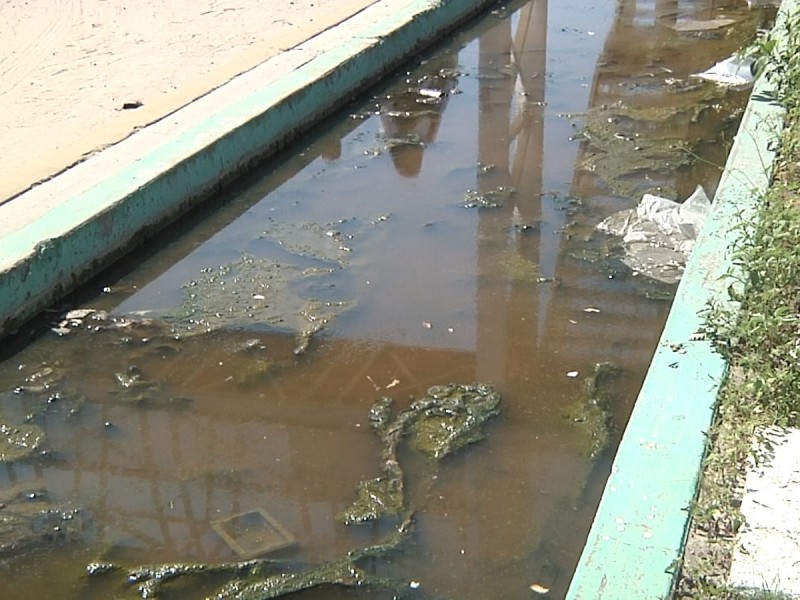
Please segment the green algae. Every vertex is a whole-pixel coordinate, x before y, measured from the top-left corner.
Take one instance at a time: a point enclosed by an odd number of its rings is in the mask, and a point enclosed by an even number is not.
[[[125,575],[129,584],[136,585],[136,592],[139,597],[145,599],[157,598],[165,589],[169,583],[184,580],[190,586],[213,576],[231,578],[207,599],[210,600],[266,600],[285,596],[309,589],[326,586],[372,588],[388,590],[397,598],[406,587],[408,582],[372,575],[358,565],[359,561],[382,557],[399,550],[412,533],[413,515],[409,512],[393,531],[376,544],[352,550],[342,557],[316,566],[300,567],[271,560],[256,559],[238,562],[215,564],[191,563],[173,563],[138,566],[128,570],[115,563],[97,562],[87,565],[86,573],[91,578]]]
[[[466,446],[485,438],[480,426],[499,413],[500,395],[489,385],[463,385],[452,384],[431,387],[424,398],[412,402],[409,408],[391,418],[391,398],[381,398],[370,408],[369,421],[371,426],[381,438],[384,446],[381,455],[382,476],[360,482],[357,488],[357,499],[338,516],[346,524],[362,523],[400,514],[405,508],[404,485],[404,473],[398,458],[398,446],[404,438],[408,438],[410,446],[437,464],[443,458]]]
[[[490,385],[447,385],[430,387],[426,398],[414,402],[409,409],[415,416],[411,429],[412,435],[412,446],[430,458],[438,460],[468,445],[484,439],[481,427],[488,420],[499,414],[500,395]]]
[[[74,541],[82,537],[84,525],[82,511],[78,508],[66,505],[57,505],[49,501],[45,493],[35,490],[20,490],[15,487],[0,496],[0,556],[5,557],[19,556],[26,551]]]
[[[347,587],[361,587],[372,586],[401,588],[402,582],[391,582],[386,579],[368,575],[366,571],[358,567],[348,558],[343,558],[336,561],[324,564],[316,568],[295,573],[280,573],[254,581],[240,580],[230,582],[210,598],[217,600],[267,600],[309,589],[327,585]]]
[[[402,471],[398,469],[396,473],[390,473],[385,476],[359,482],[357,489],[357,498],[352,505],[340,514],[339,519],[348,525],[368,522],[377,520],[384,516],[400,514],[404,508],[403,479]]]
[[[587,453],[592,459],[597,458],[607,446],[613,429],[610,407],[613,397],[610,387],[619,374],[619,368],[612,363],[604,362],[596,364],[591,374],[584,379],[581,397],[567,408],[566,416],[585,433],[587,442]]]
[[[302,284],[326,278],[336,271],[330,268],[302,268],[289,264],[246,256],[239,260],[216,269],[207,269],[197,278],[184,286],[184,300],[175,315],[166,317],[180,336],[211,332],[220,329],[244,329],[256,327],[266,327],[294,332],[296,339],[296,355],[306,351],[313,336],[327,326],[330,322],[352,306],[352,302],[327,300],[305,296]]]
[[[542,279],[539,268],[537,263],[515,253],[505,257],[500,260],[500,265],[507,279],[513,282],[520,283],[541,283]]]
[[[584,146],[580,166],[582,170],[593,173],[607,185],[611,191],[623,196],[633,197],[649,192],[670,196],[677,196],[675,174],[687,170],[694,165],[702,147],[712,139],[723,140],[730,128],[724,121],[726,115],[736,112],[738,101],[735,93],[715,85],[671,78],[640,78],[638,84],[646,88],[655,83],[662,100],[657,104],[646,94],[632,95],[625,100],[595,106],[584,115],[582,131],[575,139],[583,140]]]
[[[236,384],[242,387],[252,387],[262,382],[279,370],[281,366],[276,362],[265,358],[253,360],[239,367],[233,377]]]
[[[589,143],[589,148],[584,155],[581,168],[594,173],[604,181],[612,191],[625,196],[634,196],[641,192],[655,190],[640,190],[634,178],[637,174],[671,173],[690,166],[694,163],[696,154],[692,143],[686,140],[685,125],[690,122],[698,107],[694,105],[684,109],[674,108],[635,108],[621,104],[603,106],[590,110],[586,118],[584,134]]]
[[[352,236],[330,227],[325,227],[316,223],[304,223],[280,222],[270,219],[268,227],[261,235],[261,239],[268,239],[289,253],[301,257],[308,258],[343,266],[347,255],[350,251],[348,244]]]

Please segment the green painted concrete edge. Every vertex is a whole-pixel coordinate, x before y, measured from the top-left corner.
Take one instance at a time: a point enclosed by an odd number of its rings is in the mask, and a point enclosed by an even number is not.
[[[66,201],[37,221],[0,240],[0,253],[20,256],[10,268],[0,272],[0,338],[94,275],[162,227],[246,171],[383,77],[387,72],[497,0],[416,0],[401,14],[393,14],[360,30],[352,39],[317,56],[285,78],[264,87],[184,133],[165,142],[160,148],[135,160],[94,187]],[[198,151],[192,146],[211,129],[219,129],[221,134]],[[240,116],[262,105],[257,116],[242,125]]]
[[[726,374],[727,364],[704,337],[702,312],[710,303],[728,304],[728,289],[741,265],[735,264],[731,256],[743,232],[742,223],[752,222],[770,182],[776,146],[783,126],[783,108],[773,101],[769,83],[762,77],[756,82],[718,188],[712,210],[692,254],[619,447],[609,477],[567,596],[568,600],[627,599],[664,599],[672,596],[688,532],[691,504],[696,498],[709,429],[716,410],[718,393]],[[774,32],[781,32],[788,11],[796,11],[796,0],[783,0]]]

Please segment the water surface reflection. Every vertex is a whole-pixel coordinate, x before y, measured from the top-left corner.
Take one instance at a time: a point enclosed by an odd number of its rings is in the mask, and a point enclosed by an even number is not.
[[[353,500],[357,482],[378,475],[380,443],[366,422],[369,408],[378,397],[392,395],[399,410],[436,383],[491,381],[503,395],[503,414],[487,428],[488,438],[445,461],[438,472],[408,451],[402,455],[417,523],[407,550],[390,561],[370,561],[369,572],[418,582],[425,597],[530,597],[533,582],[552,588],[552,597],[563,596],[583,542],[613,448],[591,458],[589,434],[565,416],[597,362],[611,362],[622,368],[609,409],[616,433],[623,427],[666,316],[670,289],[628,272],[593,226],[613,210],[634,205],[643,189],[682,192],[700,182],[713,192],[732,122],[745,97],[696,83],[688,76],[732,52],[761,19],[732,1],[564,2],[533,0],[498,9],[334,123],[237,188],[235,197],[172,237],[86,304],[111,316],[75,320],[68,335],[49,333],[0,366],[1,418],[12,424],[34,423],[46,433],[45,454],[0,464],[1,501],[14,503],[34,492],[58,505],[82,507],[81,535],[8,560],[0,590],[7,597],[106,597],[125,594],[122,580],[86,581],[84,564],[99,559],[130,565],[144,562],[232,560],[234,554],[210,526],[217,518],[264,507],[299,540],[279,556],[294,564],[316,564],[381,538],[391,525],[345,527],[335,516]],[[626,152],[590,132],[597,115],[612,119],[612,139],[628,144],[678,140],[699,159],[626,170],[608,159]],[[329,588],[307,596],[331,597]]]

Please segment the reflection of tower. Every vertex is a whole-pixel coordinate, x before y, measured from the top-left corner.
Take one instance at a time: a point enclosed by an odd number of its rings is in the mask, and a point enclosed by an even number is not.
[[[495,281],[507,275],[504,266],[514,264],[537,270],[540,260],[541,237],[534,226],[540,221],[544,135],[544,113],[547,19],[547,0],[532,0],[521,9],[513,31],[511,20],[504,20],[480,37],[479,154],[479,188],[482,193],[504,185],[517,189],[500,207],[480,209],[478,240],[478,280]],[[519,370],[514,362],[531,364],[535,361],[537,333],[536,294],[512,277],[506,285],[478,285],[477,324],[478,379],[501,381],[509,379],[509,371]]]
[[[388,144],[392,161],[398,173],[406,177],[416,177],[421,170],[424,151],[426,146],[435,141],[441,119],[450,94],[456,89],[457,83],[455,68],[457,61],[457,54],[448,52],[428,62],[425,67],[428,74],[417,81],[404,92],[388,96],[382,103],[380,113],[382,134]]]

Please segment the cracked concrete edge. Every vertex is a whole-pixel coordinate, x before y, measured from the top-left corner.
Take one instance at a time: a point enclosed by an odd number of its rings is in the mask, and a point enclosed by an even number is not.
[[[636,598],[640,600],[671,598],[678,575],[689,528],[691,504],[696,498],[709,429],[715,413],[718,393],[727,371],[727,364],[703,335],[704,321],[701,313],[711,302],[727,304],[729,279],[723,277],[741,268],[733,263],[732,250],[743,230],[736,225],[754,218],[760,202],[769,185],[778,140],[783,124],[783,108],[774,101],[770,85],[763,76],[756,82],[721,179],[710,214],[686,268],[657,347],[615,457],[610,474],[567,595],[568,600]],[[780,34],[787,12],[796,9],[796,0],[784,0],[773,32]]]
[[[170,115],[168,120],[146,128],[0,207],[0,265],[0,338],[14,332],[21,324],[71,291],[183,213],[210,196],[370,86],[394,68],[491,4],[496,0],[388,0],[371,6],[341,24],[273,60],[291,63],[281,67],[281,76],[267,82],[258,78],[278,63],[269,62],[216,90]],[[254,87],[231,94],[228,86],[242,85],[243,80]],[[31,217],[38,201],[44,208]]]

